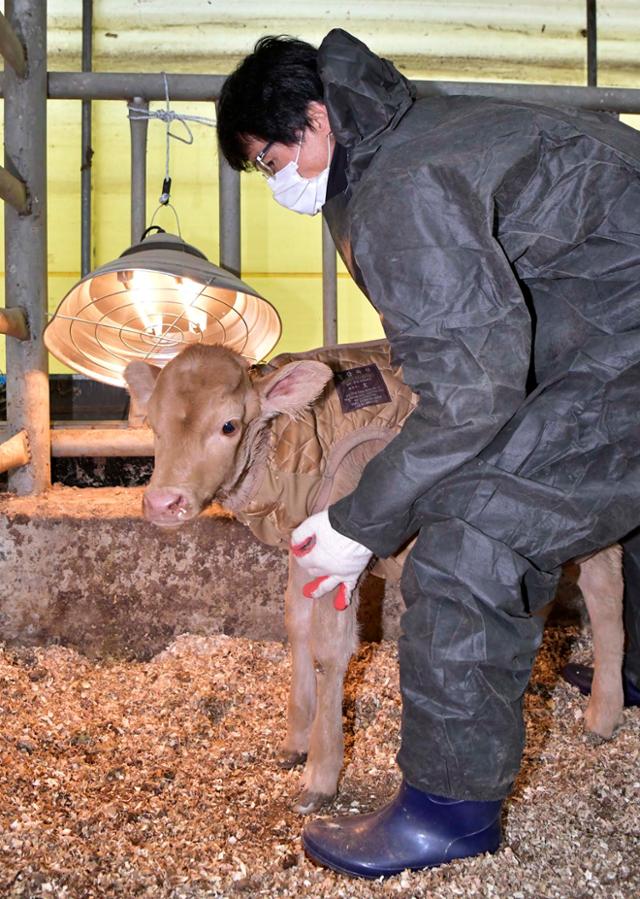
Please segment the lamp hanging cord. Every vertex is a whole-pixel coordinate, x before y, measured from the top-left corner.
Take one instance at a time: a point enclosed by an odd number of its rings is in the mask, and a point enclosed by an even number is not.
[[[194,122],[212,127],[216,125],[215,119],[176,112],[171,110],[167,74],[162,72],[165,92],[165,109],[150,111],[128,105],[129,117],[131,121],[158,119],[165,122],[166,128],[165,167],[165,173],[158,207],[151,218],[151,225],[161,207],[168,207],[173,211],[176,221],[179,236],[181,237],[179,218],[175,209],[170,202],[170,194],[172,181],[170,175],[170,158],[171,138],[189,145],[193,144],[194,140],[193,133],[188,123]],[[182,136],[172,131],[170,126],[174,122],[178,122],[184,127],[187,136]]]

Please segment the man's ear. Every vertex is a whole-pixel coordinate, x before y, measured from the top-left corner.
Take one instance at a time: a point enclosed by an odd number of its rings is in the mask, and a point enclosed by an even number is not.
[[[133,415],[142,417],[146,416],[149,402],[155,386],[157,378],[160,372],[159,368],[142,361],[133,361],[126,366],[123,375],[134,406]]]
[[[333,377],[333,371],[325,364],[311,360],[288,363],[259,381],[254,385],[260,398],[262,412],[268,419],[282,412],[294,417],[314,402],[322,392],[325,386]]]
[[[307,116],[311,124],[313,130],[322,134],[329,134],[332,130],[330,124],[326,105],[320,101],[309,101],[307,108]]]

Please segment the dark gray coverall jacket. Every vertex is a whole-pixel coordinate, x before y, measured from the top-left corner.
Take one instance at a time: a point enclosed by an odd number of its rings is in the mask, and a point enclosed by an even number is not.
[[[344,31],[333,30],[320,46],[319,65],[331,126],[338,144],[323,212],[347,268],[379,312],[405,381],[422,399],[398,436],[368,465],[356,490],[329,509],[333,527],[384,557],[419,534],[403,575],[404,614],[400,653],[403,718],[399,765],[410,784],[437,794],[464,799],[496,799],[507,795],[519,767],[523,741],[522,700],[543,627],[534,612],[553,597],[561,563],[630,535],[640,524],[640,134],[609,116],[463,96],[416,100],[401,73]],[[627,651],[626,674],[640,687],[639,590],[627,590],[626,621],[632,644]],[[639,539],[627,543],[627,586],[638,585]]]

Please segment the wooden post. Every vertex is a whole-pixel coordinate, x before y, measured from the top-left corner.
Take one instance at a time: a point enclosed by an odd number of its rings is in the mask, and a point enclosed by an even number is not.
[[[50,487],[50,434],[47,356],[42,337],[47,309],[46,139],[47,69],[46,37],[47,0],[5,0],[5,14],[8,22],[23,40],[29,62],[27,78],[20,79],[11,67],[4,72],[5,121],[5,167],[15,174],[27,185],[31,206],[29,215],[22,215],[5,203],[6,309],[23,308],[28,316],[30,333],[28,341],[7,341],[7,421],[9,433],[27,431],[32,455],[31,462],[9,473],[9,490],[24,495],[39,493]]]
[[[7,63],[12,67],[14,71],[20,78],[25,78],[27,67],[24,48],[11,25],[5,16],[0,12],[0,53]]]
[[[135,429],[127,428],[102,428],[82,429],[64,428],[52,430],[52,456],[57,457],[103,457],[154,456],[154,439],[152,429],[144,427]]]
[[[29,210],[28,197],[26,187],[24,183],[9,172],[4,167],[0,166],[0,197],[11,205],[19,214],[27,214]]]
[[[0,333],[24,341],[29,339],[29,329],[27,319],[24,310],[19,307],[9,309],[0,309]]]
[[[29,443],[26,431],[22,431],[0,444],[0,472],[4,472],[14,468],[26,465],[30,459]]]

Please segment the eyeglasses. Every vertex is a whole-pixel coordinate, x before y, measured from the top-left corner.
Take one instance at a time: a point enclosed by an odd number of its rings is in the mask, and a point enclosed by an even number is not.
[[[260,172],[264,177],[269,178],[274,177],[274,172],[271,164],[264,161],[264,158],[273,146],[274,140],[267,143],[256,157],[253,164],[256,170]]]

